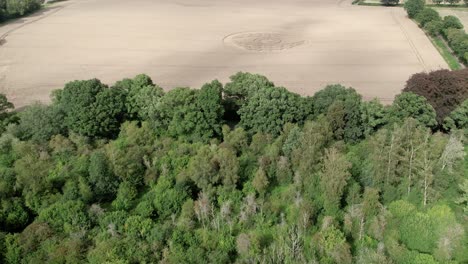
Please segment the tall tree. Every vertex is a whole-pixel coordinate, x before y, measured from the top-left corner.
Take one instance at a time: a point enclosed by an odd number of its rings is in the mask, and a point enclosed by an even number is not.
[[[323,189],[324,207],[327,214],[333,216],[337,216],[340,209],[340,202],[346,186],[348,181],[351,176],[349,170],[351,167],[351,163],[347,160],[345,156],[336,149],[332,148],[325,151],[325,156],[323,166],[320,177],[321,179],[321,185]]]

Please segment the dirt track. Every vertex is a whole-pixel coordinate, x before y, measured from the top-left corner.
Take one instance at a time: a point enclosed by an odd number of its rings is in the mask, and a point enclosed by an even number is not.
[[[131,77],[139,73],[148,73],[156,83],[167,89],[179,86],[200,87],[203,83],[216,78],[225,81],[238,70],[264,74],[277,84],[304,95],[310,95],[330,83],[339,83],[355,87],[366,99],[377,97],[388,103],[401,89],[410,75],[417,72],[448,67],[445,62],[419,28],[406,17],[403,8],[393,8],[351,6],[348,1],[318,0],[135,0],[72,0],[54,5],[52,9],[0,27],[0,36],[4,35],[5,39],[0,47],[0,92],[5,93],[18,107],[37,100],[48,102],[50,91],[62,87],[66,81],[96,77],[109,84],[125,77]]]

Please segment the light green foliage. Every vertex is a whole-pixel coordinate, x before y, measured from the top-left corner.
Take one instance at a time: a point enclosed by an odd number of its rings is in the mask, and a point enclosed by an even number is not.
[[[112,206],[117,210],[129,210],[133,205],[133,200],[136,198],[137,194],[137,189],[131,183],[124,181],[119,186],[116,199],[112,202]]]
[[[80,229],[84,229],[88,228],[90,224],[88,216],[86,212],[85,206],[82,202],[78,201],[66,201],[66,202],[54,204],[40,212],[37,220],[48,223],[51,227],[57,231],[62,231],[68,233],[79,231]]]
[[[183,187],[178,185],[174,185],[170,180],[162,176],[153,190],[155,194],[155,198],[153,202],[156,209],[157,214],[161,219],[165,219],[180,212],[182,205],[183,204],[187,194]]]
[[[459,198],[455,201],[462,206],[465,213],[468,213],[468,179],[464,179],[463,183],[459,185],[460,191],[461,193],[460,198]]]
[[[409,117],[413,118],[420,122],[423,125],[427,127],[433,127],[437,124],[435,111],[431,105],[427,101],[424,97],[415,94],[411,92],[404,92],[396,97],[394,102],[389,110],[389,119],[393,122],[400,120],[403,120]]]
[[[407,0],[409,1],[405,1],[404,7],[408,14],[409,18],[414,18],[423,10],[425,5],[425,1],[423,0]]]
[[[340,202],[346,186],[349,179],[351,175],[349,172],[350,166],[351,168],[351,163],[347,161],[345,156],[340,153],[336,149],[332,148],[325,151],[325,158],[322,171],[320,176],[321,178],[321,185],[323,193],[324,203],[324,208],[327,214],[331,216],[337,216],[340,209]]]

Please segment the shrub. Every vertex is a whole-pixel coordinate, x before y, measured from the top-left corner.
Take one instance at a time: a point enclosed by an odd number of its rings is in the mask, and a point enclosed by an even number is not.
[[[409,18],[414,18],[423,10],[425,5],[425,1],[423,0],[409,0],[405,2],[404,7],[407,12]]]
[[[432,0],[432,2],[436,4],[436,5],[440,5],[444,0]]]
[[[460,2],[460,0],[446,0],[450,5],[454,5]]]
[[[424,8],[416,17],[416,19],[420,25],[422,27],[426,26],[424,25],[426,24],[433,21],[440,21],[441,19],[437,11],[431,8]]]
[[[399,0],[381,0],[381,3],[386,6],[397,5],[399,4]]]
[[[445,16],[443,19],[443,28],[445,29],[452,28],[459,29],[463,29],[463,25],[459,19],[455,16],[449,15],[450,16]]]
[[[438,36],[441,31],[443,27],[443,22],[441,21],[431,21],[427,23],[426,23],[424,27],[425,31],[430,35],[436,37],[434,36]]]
[[[6,11],[9,15],[14,17],[21,16],[28,14],[39,9],[41,5],[39,1],[37,0],[6,0]]]

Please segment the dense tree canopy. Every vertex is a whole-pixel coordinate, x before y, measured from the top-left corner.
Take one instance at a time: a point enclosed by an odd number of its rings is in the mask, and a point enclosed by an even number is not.
[[[34,104],[17,113],[10,111],[12,106],[6,99],[0,101],[0,114],[6,128],[0,135],[0,263],[325,263],[467,263],[466,220],[468,210],[467,99],[445,116],[444,129],[438,130],[435,110],[425,98],[412,92],[404,92],[396,97],[392,105],[384,106],[377,100],[363,102],[356,90],[338,85],[329,86],[311,97],[303,97],[276,86],[261,76],[239,72],[225,88],[216,80],[204,85],[199,89],[177,88],[165,93],[145,75],[120,81],[109,88],[98,80],[74,81],[55,93],[51,105]],[[238,109],[239,116],[229,119],[225,111],[232,111],[232,101]],[[427,90],[435,86],[425,79]]]

